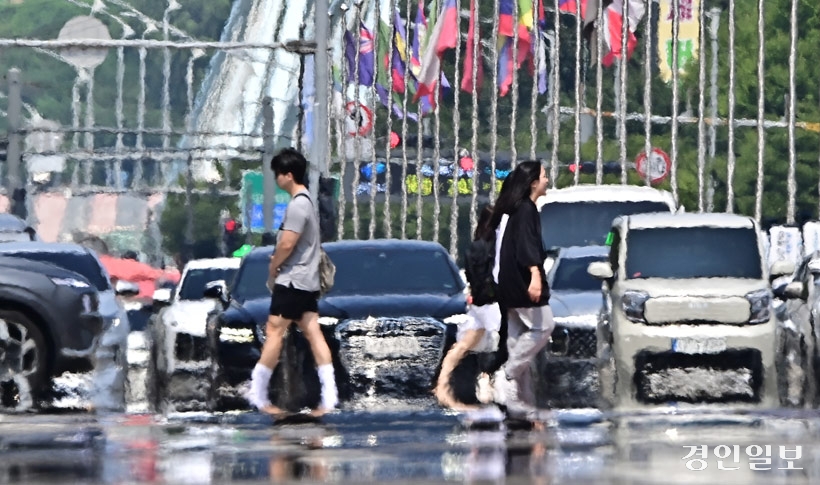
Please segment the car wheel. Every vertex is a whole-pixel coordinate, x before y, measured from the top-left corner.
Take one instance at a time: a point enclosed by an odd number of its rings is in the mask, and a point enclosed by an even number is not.
[[[227,409],[226,401],[223,395],[222,387],[227,384],[221,366],[217,358],[212,358],[208,375],[209,384],[207,398],[207,407],[210,412],[221,412]]]
[[[31,320],[21,313],[12,311],[0,311],[0,411],[22,411],[35,408],[37,397],[42,391],[47,379],[47,348],[45,339],[41,331]]]
[[[147,369],[147,378],[146,393],[149,406],[152,411],[158,413],[164,413],[166,406],[165,380],[163,370],[164,366],[160,364],[162,357],[161,348],[163,340],[162,330],[159,327],[163,324],[155,321],[148,328],[149,336],[148,343],[149,349],[149,353]]]
[[[611,333],[605,330],[599,325],[597,336],[597,344],[598,348],[597,352],[599,381],[600,403],[599,407],[602,409],[612,409],[615,403],[617,380],[617,376],[614,356],[611,343]]]
[[[803,407],[811,402],[808,393],[810,385],[809,379],[811,374],[809,356],[806,339],[797,323],[792,323],[792,325],[779,327],[777,332],[778,340],[778,346],[777,355],[779,355],[778,370],[778,391],[781,405],[788,407]]]
[[[210,364],[207,374],[208,383],[207,392],[207,409],[211,412],[220,412],[226,410],[226,401],[223,395],[222,388],[226,383],[222,366],[219,360],[219,337],[215,322],[212,319],[208,324],[206,333],[208,337],[208,355]]]

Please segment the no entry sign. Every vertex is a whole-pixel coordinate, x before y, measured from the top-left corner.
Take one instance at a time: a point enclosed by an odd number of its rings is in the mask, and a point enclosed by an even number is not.
[[[635,168],[639,175],[644,179],[648,175],[651,182],[656,183],[660,182],[666,178],[671,171],[671,162],[668,154],[659,148],[653,148],[648,157],[645,151],[639,154],[635,161]]]

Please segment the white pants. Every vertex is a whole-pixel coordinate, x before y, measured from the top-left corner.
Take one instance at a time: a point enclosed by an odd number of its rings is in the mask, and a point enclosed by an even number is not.
[[[501,321],[501,315],[498,303],[489,304],[480,306],[472,305],[469,306],[466,320],[458,326],[456,340],[462,340],[465,332],[471,330],[486,330],[482,338],[471,351],[474,352],[493,352],[497,350],[499,342],[499,332]]]
[[[554,321],[551,309],[548,305],[543,307],[515,308],[508,310],[508,334],[507,343],[509,355],[504,367],[507,376],[517,383],[519,395],[519,400],[530,405],[535,406],[535,397],[532,382],[532,364],[535,360],[535,356],[545,347],[554,328]]]

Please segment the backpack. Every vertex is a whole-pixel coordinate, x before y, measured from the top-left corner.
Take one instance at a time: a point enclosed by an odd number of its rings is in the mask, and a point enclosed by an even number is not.
[[[493,275],[493,269],[495,261],[495,240],[490,240],[478,239],[472,241],[465,254],[465,271],[468,282],[471,288],[471,295],[473,300],[473,304],[479,306],[497,302],[497,297],[496,284]]]
[[[319,270],[320,284],[320,294],[323,295],[330,291],[334,285],[335,279],[336,269],[335,265],[320,244],[319,252],[320,252]],[[312,204],[313,203],[311,199],[307,194],[300,193],[295,196],[305,196]]]

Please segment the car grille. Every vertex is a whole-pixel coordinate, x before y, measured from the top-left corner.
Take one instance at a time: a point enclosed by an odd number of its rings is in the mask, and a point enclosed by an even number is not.
[[[337,337],[340,343],[340,357],[350,377],[353,393],[387,395],[409,398],[427,396],[442,356],[446,335],[446,325],[432,318],[371,318],[364,320],[348,320],[337,326]]]
[[[640,352],[635,358],[635,371],[634,379],[638,400],[645,403],[686,402],[694,403],[731,402],[760,402],[763,379],[763,372],[761,354],[757,349],[733,349],[714,354],[686,354],[669,351],[665,352]]]
[[[200,361],[205,359],[207,347],[207,342],[205,337],[198,337],[183,333],[177,333],[175,339],[175,347],[174,354],[177,361]]]
[[[645,304],[645,320],[650,324],[682,323],[703,324],[743,324],[748,322],[750,317],[750,304],[747,299],[739,297],[707,298],[683,297],[660,297],[647,300]]]
[[[597,345],[596,328],[565,327],[557,324],[552,333],[548,349],[548,356],[576,358],[580,359],[595,358],[597,351]]]

